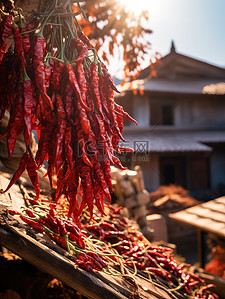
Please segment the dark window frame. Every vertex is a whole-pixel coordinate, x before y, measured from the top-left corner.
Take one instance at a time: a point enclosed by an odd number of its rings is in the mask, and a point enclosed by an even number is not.
[[[161,126],[174,126],[175,124],[174,120],[175,108],[175,100],[170,98],[167,99],[165,98],[152,99],[150,96],[150,119],[149,123],[151,127],[156,125]]]

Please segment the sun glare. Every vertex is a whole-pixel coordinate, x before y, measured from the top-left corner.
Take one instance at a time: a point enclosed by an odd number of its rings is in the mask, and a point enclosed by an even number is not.
[[[121,0],[121,4],[124,5],[127,10],[132,14],[134,14],[134,15],[137,20],[142,11],[146,9],[146,0]]]

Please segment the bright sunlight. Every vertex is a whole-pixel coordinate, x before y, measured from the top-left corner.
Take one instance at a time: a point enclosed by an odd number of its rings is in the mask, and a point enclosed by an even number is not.
[[[128,11],[132,14],[134,14],[135,18],[138,19],[142,11],[146,9],[146,0],[121,0],[121,4],[125,6]]]

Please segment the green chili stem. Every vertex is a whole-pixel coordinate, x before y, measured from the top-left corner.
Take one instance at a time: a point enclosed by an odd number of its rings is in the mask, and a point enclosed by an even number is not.
[[[56,9],[53,9],[42,24],[41,25],[41,29],[37,34],[37,36],[42,36],[40,37],[44,38],[43,33],[44,28],[47,22],[55,10]]]
[[[23,68],[24,72],[23,81],[31,81],[31,80],[28,75],[26,69],[24,65]]]

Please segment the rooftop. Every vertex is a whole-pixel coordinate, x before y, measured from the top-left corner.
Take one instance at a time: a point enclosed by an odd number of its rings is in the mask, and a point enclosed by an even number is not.
[[[135,152],[143,153],[150,152],[210,152],[213,150],[209,143],[225,143],[225,130],[171,130],[160,130],[154,127],[146,129],[125,128],[123,136],[127,142],[121,142],[121,146],[133,148]]]

